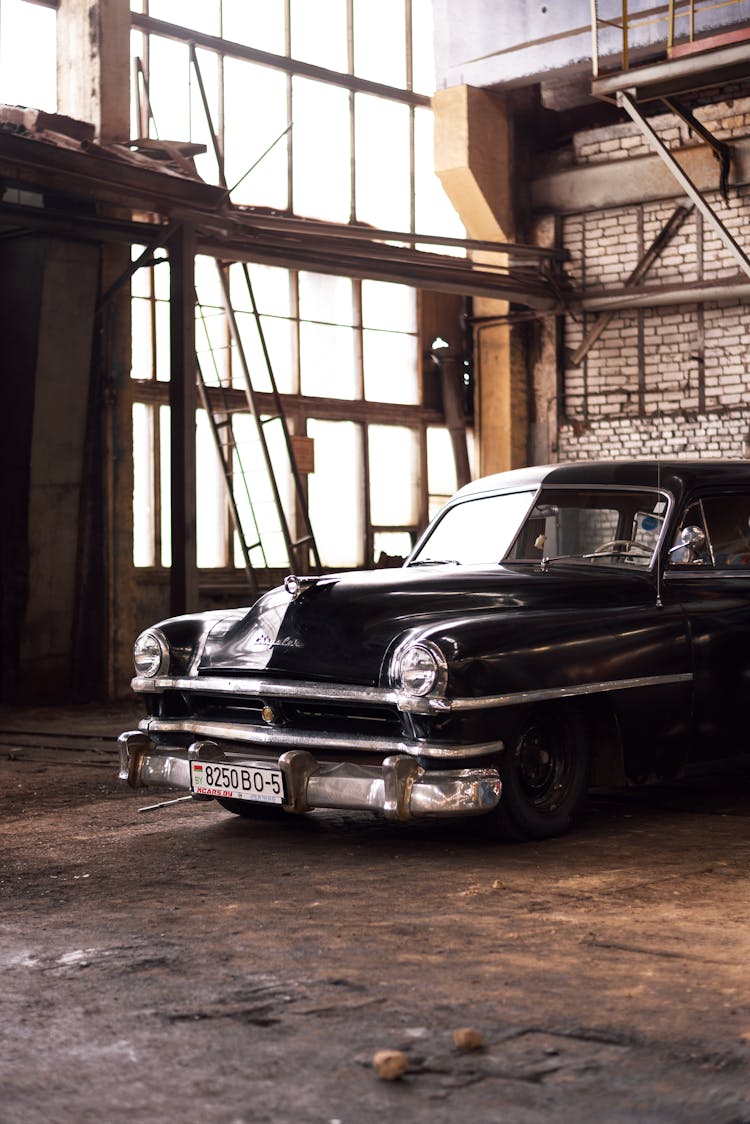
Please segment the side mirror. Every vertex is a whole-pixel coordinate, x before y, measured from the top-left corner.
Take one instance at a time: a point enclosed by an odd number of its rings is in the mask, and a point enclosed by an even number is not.
[[[681,530],[679,537],[679,542],[668,550],[668,554],[675,563],[691,563],[699,560],[697,556],[706,548],[706,535],[702,528],[696,525],[688,525]]]

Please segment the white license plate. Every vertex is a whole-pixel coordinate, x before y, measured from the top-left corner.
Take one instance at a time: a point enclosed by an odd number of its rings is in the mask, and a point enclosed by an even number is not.
[[[284,797],[283,774],[281,770],[259,766],[252,766],[191,761],[191,790],[194,794],[233,799],[282,804]]]

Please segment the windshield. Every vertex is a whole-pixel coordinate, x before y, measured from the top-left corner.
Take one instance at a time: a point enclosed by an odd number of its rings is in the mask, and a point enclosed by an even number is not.
[[[500,495],[476,496],[447,508],[411,561],[412,565],[446,562],[465,564],[497,563],[501,561],[579,561],[646,568],[651,564],[668,507],[666,497],[651,489],[577,488],[542,489],[536,497],[528,491]]]
[[[533,501],[535,492],[528,490],[501,495],[488,495],[471,498],[446,509],[412,559],[410,564],[426,564],[450,561],[462,564],[497,563],[505,554],[518,531],[520,523]]]

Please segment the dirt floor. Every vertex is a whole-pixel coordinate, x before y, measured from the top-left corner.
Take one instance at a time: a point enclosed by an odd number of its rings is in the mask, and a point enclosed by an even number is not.
[[[480,842],[456,827],[390,826],[367,814],[320,813],[277,821],[242,822],[211,803],[182,803],[148,812],[138,810],[171,794],[123,790],[116,781],[114,736],[134,723],[135,710],[0,711],[0,1026],[0,1120],[3,1124],[135,1122],[464,1122],[685,1122],[750,1123],[750,780],[595,796],[575,833],[539,845],[505,845]],[[405,1053],[409,1069],[401,1079],[386,1083],[372,1069],[373,1054],[388,1047]],[[461,1053],[452,1032],[464,1026],[481,1032],[483,1048]]]

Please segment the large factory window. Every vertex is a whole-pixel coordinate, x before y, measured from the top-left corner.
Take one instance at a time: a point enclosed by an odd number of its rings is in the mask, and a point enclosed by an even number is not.
[[[218,182],[219,172],[198,82],[199,72],[222,155],[231,202],[341,223],[357,222],[392,231],[463,234],[432,170],[431,114],[417,94],[432,92],[432,47],[429,0],[389,0],[379,3],[339,0],[313,6],[305,0],[268,4],[221,0],[132,0],[131,10],[170,23],[170,30],[150,24],[133,31],[131,48],[146,81],[139,83],[132,124],[153,136],[207,145],[195,158],[197,171],[209,182]],[[271,392],[266,352],[292,434],[312,440],[312,463],[304,470],[309,512],[324,567],[360,566],[406,555],[429,511],[428,432],[435,429],[434,404],[427,410],[421,373],[417,291],[401,284],[253,263],[248,266],[259,320],[254,313],[240,263],[229,267],[229,291],[243,355],[227,321],[220,277],[212,259],[196,259],[196,345],[203,378],[209,387],[224,387],[238,396],[232,407],[232,432],[243,464],[235,466],[235,500],[240,511],[256,521],[264,548],[250,559],[271,568],[286,564],[284,538],[262,463],[255,424],[240,402],[246,359],[255,392]],[[168,269],[158,262],[140,269],[133,279],[133,377],[135,381],[134,450],[149,462],[138,467],[135,491],[135,565],[168,565],[168,518],[164,429],[153,412],[167,405],[169,372]],[[242,560],[207,418],[200,410],[197,419],[197,522],[200,568],[233,570]],[[280,499],[290,523],[299,517],[290,474],[285,466],[279,424],[271,420],[263,427],[278,473]],[[219,47],[195,46],[198,69],[191,62],[191,32],[217,36]],[[247,57],[247,46],[272,53],[261,61]],[[304,73],[292,73],[288,60],[310,65]],[[236,484],[241,475],[248,483],[250,502]],[[380,84],[376,95],[366,82]]]

